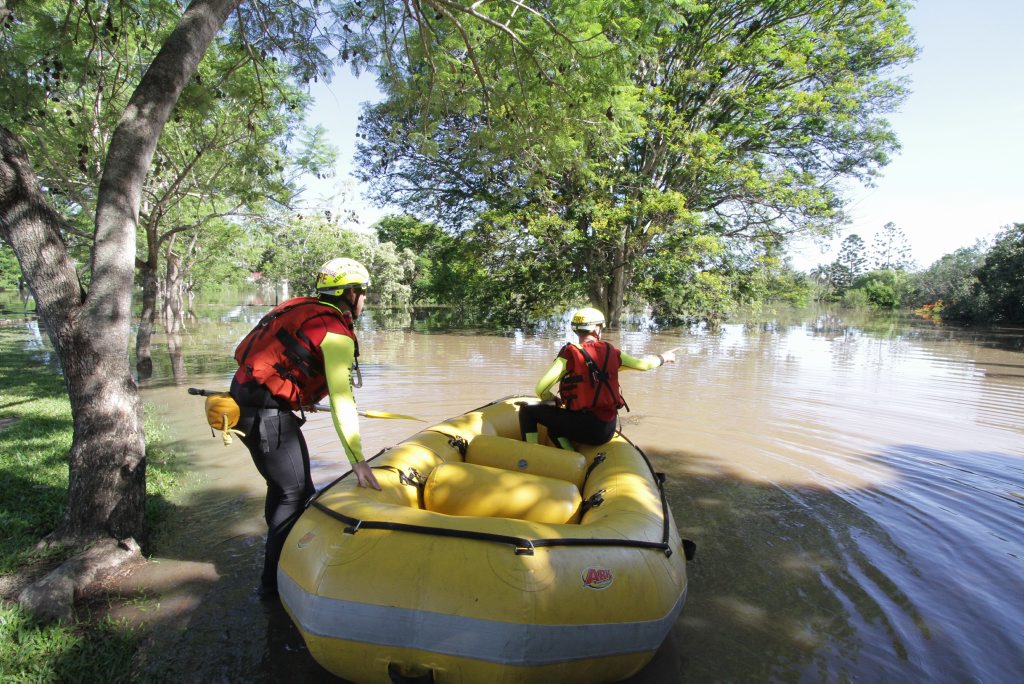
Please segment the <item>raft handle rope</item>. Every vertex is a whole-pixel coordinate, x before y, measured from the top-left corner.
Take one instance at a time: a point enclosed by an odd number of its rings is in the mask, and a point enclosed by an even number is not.
[[[573,547],[590,546],[629,548],[642,548],[660,550],[670,557],[672,553],[667,542],[651,542],[638,540],[620,539],[554,538],[534,539],[468,530],[441,528],[383,521],[369,521],[352,518],[336,511],[313,499],[310,506],[345,524],[344,533],[355,534],[359,531],[368,529],[406,532],[500,543],[512,546],[516,555],[533,555],[536,548],[563,546]]]
[[[646,453],[630,440],[620,431],[618,431],[619,436],[636,449],[646,463],[648,468],[654,479],[659,491],[662,507],[663,533],[662,537],[665,543],[666,556],[670,556],[672,552],[667,543],[670,532],[669,526],[670,514],[665,488],[666,477],[664,473],[655,471]],[[692,560],[696,552],[696,543],[691,540],[681,539],[686,560]]]
[[[620,431],[616,433],[637,450],[648,466],[658,488],[662,504],[663,525],[662,542],[650,542],[638,540],[562,538],[531,540],[509,536],[465,530],[449,529],[380,521],[364,521],[349,517],[326,506],[318,501],[320,496],[351,473],[345,473],[313,495],[307,505],[347,525],[344,532],[354,534],[361,529],[376,529],[491,541],[499,543],[511,544],[519,555],[532,555],[532,549],[539,547],[570,546],[598,546],[634,548],[645,548],[661,550],[669,558],[673,553],[668,543],[670,534],[668,504],[664,489],[664,475],[655,472],[646,454]],[[686,560],[693,560],[697,545],[692,540],[681,539]],[[428,430],[451,438],[452,446],[457,446],[458,440],[465,444],[465,439],[432,429]],[[482,406],[480,410],[514,397],[513,395]],[[391,449],[383,448],[373,459]],[[591,469],[599,464],[596,457]]]
[[[424,491],[427,478],[421,475],[416,468],[410,467],[408,472],[404,472],[396,466],[388,465],[382,466],[374,466],[373,470],[384,470],[396,473],[398,475],[399,483],[405,486],[410,486],[415,487],[417,494],[417,505],[421,510],[425,510],[425,506]]]

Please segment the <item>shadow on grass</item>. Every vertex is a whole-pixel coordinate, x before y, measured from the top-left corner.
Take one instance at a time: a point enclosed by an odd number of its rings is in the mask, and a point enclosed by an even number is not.
[[[109,616],[133,626],[141,638],[131,677],[140,681],[228,681],[269,682],[282,681],[325,682],[338,681],[312,660],[301,637],[278,600],[262,601],[253,593],[262,568],[265,527],[262,520],[262,502],[241,487],[226,487],[198,490],[182,505],[163,502],[162,522],[152,538],[153,557],[128,575],[113,579],[83,598],[80,607],[83,617]]]

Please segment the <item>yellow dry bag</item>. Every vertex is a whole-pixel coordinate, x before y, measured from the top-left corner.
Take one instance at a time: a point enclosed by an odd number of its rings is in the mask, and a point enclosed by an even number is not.
[[[232,444],[232,433],[244,438],[244,433],[233,429],[240,419],[240,407],[230,394],[225,392],[220,392],[206,395],[205,407],[208,423],[213,430],[221,430],[223,442],[225,446]]]

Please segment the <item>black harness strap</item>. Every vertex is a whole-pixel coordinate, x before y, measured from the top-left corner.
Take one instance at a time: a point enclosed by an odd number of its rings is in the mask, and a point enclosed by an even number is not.
[[[313,378],[324,374],[323,366],[317,363],[316,359],[309,348],[302,346],[297,338],[284,330],[279,330],[275,337],[281,342],[285,349],[285,355],[303,375],[309,378]],[[301,337],[308,339],[300,330]]]
[[[592,403],[590,408],[596,407],[602,389],[606,390],[611,396],[613,402],[617,407],[621,404],[628,412],[629,408],[621,394],[617,396],[611,385],[607,371],[607,367],[611,354],[605,353],[604,359],[604,364],[602,368],[598,369],[597,365],[582,344],[578,348],[582,354],[586,364],[590,372],[593,383],[597,386]]]
[[[311,301],[302,301],[282,308],[278,311],[272,311],[263,317],[249,334],[249,339],[245,349],[241,356],[240,363],[244,363],[248,356],[255,341],[261,337],[264,329],[272,322],[282,315],[298,307],[302,306],[311,305],[319,302]]]

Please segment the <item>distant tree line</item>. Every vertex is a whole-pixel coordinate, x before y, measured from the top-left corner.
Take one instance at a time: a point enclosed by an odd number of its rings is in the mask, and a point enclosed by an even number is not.
[[[905,234],[892,223],[888,223],[876,237],[872,249],[868,250],[862,238],[855,234],[846,237],[834,262],[816,267],[809,275],[816,300],[838,302],[850,307],[914,308],[944,320],[974,323],[1024,323],[1024,224],[1018,223],[1005,227],[990,246],[981,242],[946,255],[924,270],[916,270]]]
[[[1024,223],[1016,223],[1004,228],[995,238],[990,248],[981,243],[969,248],[963,248],[944,256],[925,270],[914,274],[914,291],[908,304],[915,307],[928,306],[945,320],[979,323],[1005,323],[1024,324]]]

